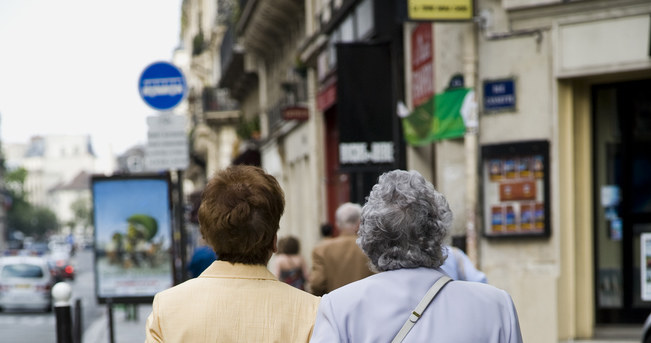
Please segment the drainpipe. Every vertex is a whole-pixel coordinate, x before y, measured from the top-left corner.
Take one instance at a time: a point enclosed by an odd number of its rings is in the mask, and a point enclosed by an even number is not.
[[[474,106],[470,112],[466,124],[466,131],[464,139],[466,176],[466,253],[475,266],[478,266],[479,257],[477,231],[478,187],[478,119],[477,106]],[[478,63],[477,52],[477,42],[475,26],[472,22],[465,25],[463,52],[463,57],[464,79],[467,87],[472,88],[476,88],[477,67]],[[478,93],[475,90],[475,98]]]
[[[478,148],[478,106],[475,106],[469,114],[464,142],[466,161],[466,245],[466,252],[473,264],[478,267],[479,257],[477,223],[479,184],[479,174],[478,163],[479,159]],[[535,36],[537,44],[540,45],[542,38],[542,29],[532,29],[514,30],[506,32],[487,32],[492,25],[492,12],[484,9],[475,20],[465,25],[463,52],[464,79],[467,88],[475,88],[475,99],[478,103],[476,88],[477,84],[478,64],[477,45],[479,32],[484,33],[484,39],[491,41],[506,39],[519,36]]]

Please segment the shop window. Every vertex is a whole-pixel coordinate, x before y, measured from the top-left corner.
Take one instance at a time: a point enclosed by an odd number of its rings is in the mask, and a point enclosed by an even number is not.
[[[370,35],[374,26],[373,9],[373,2],[370,0],[365,0],[356,8],[355,12],[356,20],[355,20],[357,36],[357,39],[364,39]]]

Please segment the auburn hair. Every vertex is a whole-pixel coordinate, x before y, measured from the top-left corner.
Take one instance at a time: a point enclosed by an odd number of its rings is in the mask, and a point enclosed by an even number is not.
[[[201,234],[213,248],[221,260],[233,263],[258,264],[266,264],[273,251],[273,244],[285,206],[284,194],[276,179],[259,167],[244,165],[234,165],[217,172],[204,189],[198,215]]]

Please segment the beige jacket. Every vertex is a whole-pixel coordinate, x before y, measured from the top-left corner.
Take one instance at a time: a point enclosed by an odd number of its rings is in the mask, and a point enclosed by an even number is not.
[[[368,267],[369,260],[360,248],[356,244],[357,235],[341,235],[335,238],[325,240],[315,247],[312,254],[312,270],[310,274],[310,289],[313,294],[320,296],[349,283],[353,282],[374,274]]]
[[[232,264],[223,261],[215,261],[198,277],[166,290],[158,293],[154,298],[152,312],[147,319],[146,328],[146,342],[185,342],[307,342],[312,332],[320,298],[314,296],[277,280],[265,266],[257,265]]]

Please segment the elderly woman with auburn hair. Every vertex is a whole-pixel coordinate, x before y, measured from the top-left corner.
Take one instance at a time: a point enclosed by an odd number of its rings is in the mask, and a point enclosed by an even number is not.
[[[217,173],[206,186],[198,212],[200,232],[220,258],[197,277],[159,293],[154,298],[152,312],[146,321],[146,342],[307,342],[314,324],[319,298],[277,280],[266,266],[276,247],[279,222],[284,210],[284,194],[275,178],[256,166],[230,166]]]

